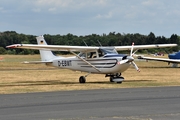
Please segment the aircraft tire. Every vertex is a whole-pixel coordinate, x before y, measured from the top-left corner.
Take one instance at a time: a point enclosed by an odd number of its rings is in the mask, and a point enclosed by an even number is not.
[[[110,77],[110,82],[114,82],[113,79],[113,77]]]
[[[79,83],[85,83],[86,82],[86,78],[84,76],[80,76],[79,81]]]
[[[119,84],[121,84],[123,80],[121,81],[117,81],[115,80],[119,78],[124,79],[123,77],[112,77],[111,75],[110,80],[110,82],[115,82]]]
[[[120,81],[116,83],[121,84],[122,84],[122,81]],[[118,77],[123,79],[125,78],[123,77]]]
[[[122,84],[122,81],[116,83],[121,84]]]

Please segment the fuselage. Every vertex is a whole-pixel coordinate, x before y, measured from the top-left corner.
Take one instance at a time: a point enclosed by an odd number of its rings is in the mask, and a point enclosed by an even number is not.
[[[107,55],[103,57],[95,58],[84,59],[96,68],[99,70],[94,69],[92,66],[91,66],[85,62],[75,56],[76,57],[67,57],[61,58],[63,57],[57,58],[53,60],[52,65],[53,66],[63,69],[69,69],[77,71],[81,71],[93,73],[102,74],[120,73],[121,73],[128,69],[131,64],[131,63],[120,64],[120,61],[126,56],[124,55],[117,54],[115,55]]]

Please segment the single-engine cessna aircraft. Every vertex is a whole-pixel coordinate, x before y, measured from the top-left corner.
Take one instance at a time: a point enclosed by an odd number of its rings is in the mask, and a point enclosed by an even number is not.
[[[178,52],[176,52],[172,54],[169,54],[168,57],[169,59],[162,58],[148,57],[139,56],[138,59],[143,59],[148,60],[159,61],[168,62],[168,64],[172,63],[172,67],[178,67],[178,64],[180,64],[180,51]]]
[[[135,65],[133,56],[136,51],[139,49],[157,48],[162,47],[170,47],[177,46],[177,44],[166,44],[146,45],[138,45],[134,46],[134,44],[131,46],[124,46],[104,47],[100,47],[80,46],[75,46],[55,45],[47,45],[46,41],[45,41],[43,36],[38,36],[40,37],[36,37],[38,44],[39,45],[29,44],[16,44],[8,46],[6,47],[9,48],[19,48],[32,49],[36,49],[40,50],[41,61],[27,62],[24,63],[44,63],[47,65],[55,66],[56,67],[66,69],[71,69],[71,70],[87,72],[88,74],[84,76],[80,76],[79,81],[80,83],[84,83],[86,82],[86,78],[89,74],[93,73],[100,74],[105,74],[106,77],[110,77],[110,82],[114,82],[121,83],[124,79],[121,75],[121,73],[125,71],[129,68],[131,64],[134,66],[137,71],[140,71],[136,64]],[[56,56],[50,51],[68,51],[75,55],[76,56],[70,57],[68,57]],[[130,50],[130,55],[118,54],[118,52],[116,52],[121,50]],[[74,53],[79,51],[79,54]],[[137,50],[134,52],[133,51],[133,49]]]

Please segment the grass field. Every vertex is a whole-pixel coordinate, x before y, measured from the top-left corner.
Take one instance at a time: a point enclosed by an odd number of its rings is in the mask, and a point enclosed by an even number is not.
[[[180,68],[171,68],[171,66],[164,62],[159,62],[151,61],[147,62],[143,61],[136,61],[136,63],[141,70],[140,73],[135,70],[133,66],[129,68],[126,72],[122,73],[122,76],[126,79],[122,84],[110,83],[109,78],[105,78],[105,75],[94,74],[88,75],[86,84],[80,84],[78,79],[80,75],[84,75],[87,73],[80,72],[70,71],[72,70],[59,69],[52,67],[48,67],[42,64],[21,64],[21,62],[26,61],[40,60],[39,55],[0,55],[5,59],[0,62],[0,94],[21,93],[33,92],[54,91],[80,90],[91,89],[100,89],[119,88],[142,87],[170,86],[180,86]]]

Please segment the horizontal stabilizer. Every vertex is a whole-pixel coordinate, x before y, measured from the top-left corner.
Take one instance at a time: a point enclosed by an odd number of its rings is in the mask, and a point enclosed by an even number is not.
[[[25,61],[21,63],[28,64],[39,64],[48,63],[52,63],[52,61]]]

